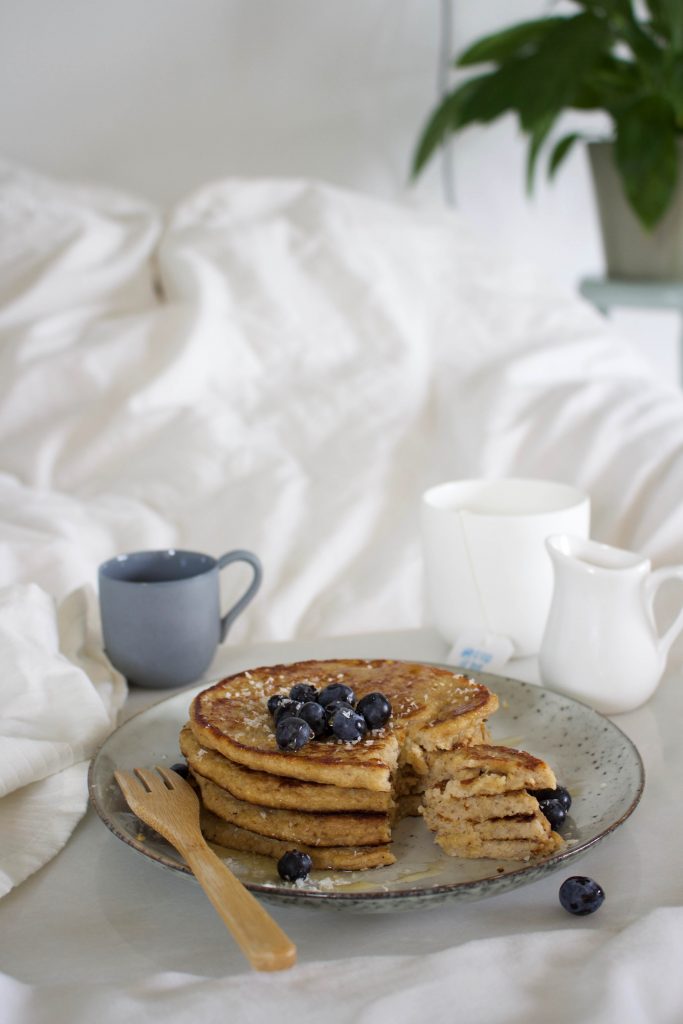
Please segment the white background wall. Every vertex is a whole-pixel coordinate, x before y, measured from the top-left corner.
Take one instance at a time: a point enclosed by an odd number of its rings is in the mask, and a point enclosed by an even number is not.
[[[122,186],[168,204],[207,180],[228,175],[314,177],[381,196],[428,203],[444,202],[439,167],[435,163],[416,186],[408,191],[408,168],[417,133],[435,98],[440,34],[440,0],[0,0],[0,147],[2,155],[47,172]],[[552,187],[540,176],[534,197],[528,200],[524,188],[525,145],[511,116],[486,128],[472,128],[455,141],[453,185],[458,206],[482,237],[517,259],[536,262],[545,274],[572,289],[584,275],[602,272],[602,256],[586,159],[581,149],[572,154]],[[451,0],[455,52],[476,37],[521,19],[564,8],[547,0]],[[678,318],[671,314],[615,313],[615,326],[640,347],[663,377],[675,382],[678,371]]]

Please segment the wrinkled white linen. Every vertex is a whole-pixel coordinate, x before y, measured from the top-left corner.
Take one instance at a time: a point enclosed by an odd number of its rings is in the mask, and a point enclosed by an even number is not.
[[[388,1021],[411,1022],[427,1019],[439,1024],[460,1020],[473,1024],[504,1024],[551,1019],[558,1024],[574,1024],[578,1020],[636,1024],[678,1024],[683,1003],[683,980],[680,969],[681,947],[680,908],[662,908],[612,936],[586,927],[493,938],[470,942],[426,956],[369,957],[303,965],[271,975],[248,974],[218,979],[171,973],[153,975],[126,987],[82,984],[32,988],[0,974],[0,996],[11,1020],[30,1020],[32,1024],[108,1022],[194,1024],[198,1018],[211,1020],[220,1006],[231,1020],[244,1024],[283,1018],[301,1024],[318,1024],[322,1012],[337,1024],[384,1024]],[[553,949],[552,974],[548,970],[547,949]],[[655,984],[651,965],[657,964]]]
[[[236,639],[266,639],[417,625],[421,615],[421,563],[416,524],[419,494],[431,482],[460,476],[522,474],[567,480],[588,490],[593,498],[595,537],[640,549],[659,562],[683,561],[683,539],[677,484],[683,477],[683,404],[679,393],[660,385],[624,341],[611,338],[601,318],[573,296],[553,291],[528,269],[505,266],[479,248],[455,214],[390,205],[310,182],[228,181],[206,187],[163,218],[135,199],[48,181],[6,166],[0,190],[0,279],[13,281],[0,310],[0,472],[0,582],[37,581],[57,597],[94,580],[97,563],[120,550],[176,544],[217,553],[236,546],[255,549],[266,565],[263,592],[235,626]],[[225,588],[235,593],[242,584],[235,569]]]
[[[87,760],[115,725],[117,712],[126,696],[126,682],[109,664],[102,651],[94,592],[84,589],[75,591],[56,608],[54,600],[34,583],[0,589],[0,897],[61,850],[87,806],[85,779]]]

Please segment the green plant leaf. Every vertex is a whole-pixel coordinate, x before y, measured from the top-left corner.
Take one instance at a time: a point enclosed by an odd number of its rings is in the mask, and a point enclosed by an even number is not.
[[[503,63],[507,60],[533,48],[555,23],[563,23],[566,19],[562,17],[548,17],[520,23],[496,33],[483,37],[470,46],[457,58],[456,66],[465,67],[485,62]]]
[[[678,159],[676,129],[670,106],[660,98],[655,96],[637,100],[616,119],[615,159],[629,203],[645,228],[652,229],[662,217],[670,203],[677,181]]]
[[[463,83],[443,98],[429,117],[418,139],[411,166],[411,176],[416,178],[429,160],[451,132],[457,131],[462,126],[462,110],[470,96],[479,90],[482,83],[490,76],[482,75]]]
[[[562,19],[541,39],[535,53],[509,61],[480,80],[480,86],[471,93],[463,107],[461,126],[474,122],[488,122],[506,111],[513,110],[518,113],[523,130],[531,134],[544,120],[570,105],[583,76],[598,62],[606,42],[606,28],[604,23],[590,14],[582,14],[575,17]]]
[[[567,156],[577,141],[582,138],[581,133],[570,133],[559,140],[554,147],[551,153],[548,168],[548,176],[551,180],[555,175],[561,164]]]
[[[672,49],[679,53],[683,53],[683,4],[678,0],[647,0],[647,6],[651,13],[653,28],[664,36],[671,44]]]
[[[556,120],[556,114],[550,114],[539,121],[530,133],[530,140],[527,157],[526,185],[528,194],[532,192],[536,165],[540,150],[550,131]]]

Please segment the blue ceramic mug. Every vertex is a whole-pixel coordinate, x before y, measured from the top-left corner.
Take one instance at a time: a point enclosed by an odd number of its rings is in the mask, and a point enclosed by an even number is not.
[[[105,651],[111,662],[131,683],[154,688],[174,687],[190,683],[200,677],[210,664],[219,643],[224,640],[232,623],[257,593],[262,579],[262,567],[257,555],[245,550],[235,550],[216,558],[197,552],[172,549],[136,552],[117,556],[102,564],[98,571],[100,605]],[[220,603],[219,570],[239,560],[248,563],[254,572],[247,589],[227,613],[221,616]]]

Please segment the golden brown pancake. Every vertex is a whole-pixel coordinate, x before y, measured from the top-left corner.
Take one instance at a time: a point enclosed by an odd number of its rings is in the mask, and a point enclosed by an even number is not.
[[[393,864],[396,860],[388,844],[365,847],[361,846],[325,847],[306,846],[268,837],[245,830],[220,818],[204,808],[201,820],[202,832],[209,841],[230,849],[267,856],[277,860],[286,852],[295,848],[311,857],[314,870],[363,870]]]
[[[325,813],[320,812],[314,813],[262,807],[236,799],[210,781],[200,776],[194,776],[200,789],[203,806],[219,817],[249,831],[290,842],[314,846],[368,846],[388,843],[391,838],[391,822],[388,814],[367,812]]]
[[[215,750],[234,763],[272,775],[337,786],[391,792],[400,751],[409,736],[423,750],[447,749],[473,734],[481,735],[481,724],[498,706],[497,698],[486,687],[449,670],[434,666],[386,660],[329,660],[271,666],[239,673],[201,692],[190,705],[190,727],[200,746]],[[296,752],[282,751],[277,747],[272,719],[266,706],[269,695],[288,692],[295,683],[309,682],[318,689],[337,681],[353,688],[357,699],[375,690],[384,694],[392,704],[392,716],[386,728],[373,732],[355,745],[336,740],[312,741]]]
[[[556,780],[552,769],[543,761],[525,751],[492,745],[473,745],[458,747],[449,751],[435,753],[430,757],[426,783],[428,787],[444,782],[446,796],[463,797],[479,794],[493,794],[522,789],[556,788]]]
[[[195,776],[199,775],[209,780],[238,799],[265,807],[309,811],[362,811],[390,813],[394,810],[394,801],[390,792],[351,788],[345,788],[319,783],[307,783],[297,779],[273,775],[247,768],[231,761],[215,750],[202,747],[198,742],[188,723],[182,730],[180,736],[180,748]]]

